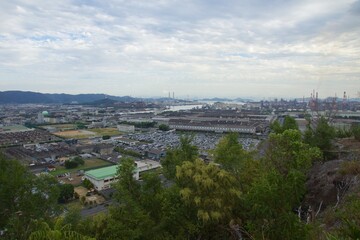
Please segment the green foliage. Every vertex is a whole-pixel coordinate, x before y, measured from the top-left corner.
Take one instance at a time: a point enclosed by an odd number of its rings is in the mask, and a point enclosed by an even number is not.
[[[331,240],[343,239],[347,240],[354,239],[360,239],[360,200],[358,196],[359,192],[346,197],[343,202],[343,203],[339,205],[337,209],[330,209],[329,213],[330,217],[334,218],[332,222],[336,222],[336,225],[332,228],[330,232],[325,232],[326,239]]]
[[[236,171],[242,168],[243,162],[252,157],[249,152],[245,151],[242,146],[238,141],[238,133],[230,133],[223,137],[220,141],[213,152],[215,162],[221,164],[222,168],[228,171]]]
[[[270,134],[265,158],[261,160],[262,172],[257,179],[254,180],[248,191],[244,196],[242,204],[245,208],[240,214],[247,220],[245,224],[251,235],[256,238],[267,239],[306,239],[307,234],[307,230],[305,226],[292,211],[293,208],[299,206],[301,200],[305,192],[305,183],[307,170],[310,168],[312,161],[321,157],[321,153],[319,149],[303,143],[300,132],[296,130],[286,130],[280,134]]]
[[[82,183],[84,186],[85,187],[88,189],[90,189],[94,188],[94,186],[91,181],[86,178],[85,178]]]
[[[103,140],[107,140],[111,138],[111,136],[107,135],[103,135],[102,138]]]
[[[81,211],[80,207],[70,207],[65,215],[63,219],[63,224],[65,225],[69,225],[72,231],[77,229],[77,227],[81,221]]]
[[[76,123],[76,128],[79,129],[86,129],[87,127],[85,123],[81,122],[76,122],[75,125]]]
[[[283,176],[275,170],[271,170],[255,181],[250,190],[244,197],[242,205],[244,206],[243,213],[241,213],[247,221],[245,222],[246,228],[255,239],[306,239],[306,233],[305,224],[301,223],[297,217],[292,211],[292,208],[298,204],[302,195],[305,191],[304,183],[305,181],[305,176],[298,172],[292,172],[286,177]]]
[[[282,125],[283,131],[291,129],[295,130],[299,130],[298,124],[297,123],[295,119],[295,118],[289,116],[285,116],[283,126]]]
[[[300,132],[296,130],[287,130],[280,134],[269,134],[268,146],[265,160],[264,165],[275,168],[276,170],[285,175],[292,169],[295,169],[305,173],[311,165],[313,160],[321,159],[321,153],[318,148],[314,147],[310,147],[309,145],[302,142],[302,138]]]
[[[64,162],[66,163],[64,164],[66,169],[72,169],[78,167],[80,165],[84,165],[85,162],[84,161],[81,157],[78,156],[74,158]]]
[[[159,126],[159,130],[164,131],[169,131],[170,129],[168,125],[164,124],[160,124]]]
[[[123,148],[118,146],[119,147],[117,147],[114,149],[115,151],[129,156],[137,157],[139,158],[143,156],[139,153],[135,151],[131,150],[127,150]]]
[[[277,120],[273,122],[270,126],[270,128],[272,132],[277,134],[282,133],[286,130],[292,129],[295,130],[299,130],[298,124],[294,118],[289,116],[285,116],[284,121],[282,126],[281,126],[279,121]]]
[[[360,141],[360,125],[356,125],[352,127],[351,130],[353,135],[356,140]]]
[[[281,126],[279,121],[277,120],[272,123],[270,125],[271,132],[276,133],[281,133],[282,131],[282,126]]]
[[[352,136],[353,134],[352,129],[341,128],[337,128],[336,131],[336,137],[339,138],[348,138]]]
[[[182,136],[180,139],[180,146],[177,148],[171,150],[167,150],[166,156],[161,162],[163,169],[164,176],[168,178],[169,179],[175,179],[176,173],[176,166],[180,166],[183,162],[188,161],[193,162],[198,156],[198,150],[196,146],[191,145],[192,137],[190,136]]]
[[[317,124],[316,129],[312,129],[310,125],[311,124],[309,124],[307,129],[304,134],[304,141],[312,146],[317,147],[323,152],[323,155],[325,159],[331,158],[331,153],[328,152],[332,149],[332,141],[335,137],[336,135],[335,128],[330,126],[327,120],[323,117],[322,117],[318,120]]]
[[[31,233],[29,240],[91,240],[95,238],[86,237],[75,231],[72,231],[70,225],[63,225],[63,219],[59,218],[55,224],[53,229],[45,222],[41,222],[37,221],[37,230]]]
[[[354,161],[346,161],[342,163],[339,172],[343,175],[359,175],[360,173],[360,161],[356,160],[352,160]]]
[[[110,217],[104,239],[143,239],[147,237],[144,233],[153,226],[153,224],[150,218],[142,208],[138,200],[140,197],[140,184],[132,177],[135,170],[135,165],[134,160],[127,158],[121,160],[121,165],[119,165],[118,175],[119,181],[114,186],[117,190],[115,198],[119,203],[119,205],[110,209]]]
[[[70,184],[61,184],[59,185],[60,193],[58,200],[59,203],[64,203],[73,198],[74,194],[74,186]]]
[[[27,169],[15,160],[9,160],[0,154],[0,229],[8,229],[4,238],[11,239],[27,239],[33,228],[32,223],[32,219],[38,219],[42,218],[47,220],[58,213],[59,209],[57,205],[57,200],[59,195],[59,191],[57,181],[55,178],[49,175],[42,175],[37,177],[28,172]]]
[[[241,194],[238,187],[237,188],[236,179],[231,174],[224,170],[213,164],[205,164],[201,159],[197,159],[193,162],[185,161],[181,166],[177,166],[176,175],[179,181],[181,187],[180,194],[184,202],[194,206],[197,210],[197,216],[199,220],[205,223],[212,222],[218,222],[224,219],[230,219],[235,205]]]

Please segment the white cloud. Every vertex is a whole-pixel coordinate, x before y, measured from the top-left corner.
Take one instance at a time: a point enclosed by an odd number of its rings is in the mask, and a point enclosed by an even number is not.
[[[268,94],[288,97],[305,95],[312,89],[320,86],[325,95],[345,90],[354,96],[358,90],[356,83],[360,75],[360,31],[356,27],[360,22],[355,14],[351,14],[354,0],[275,1],[271,4],[265,0],[219,3],[206,1],[158,1],[154,2],[134,1],[93,1],[90,6],[88,1],[76,0],[72,1],[16,0],[0,2],[0,74],[1,90],[16,89],[49,92],[69,92],[73,93],[100,92],[118,95],[152,96],[165,94],[163,89],[185,96],[264,96]]]

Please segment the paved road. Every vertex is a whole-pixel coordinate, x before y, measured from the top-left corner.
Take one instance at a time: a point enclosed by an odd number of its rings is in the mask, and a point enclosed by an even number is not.
[[[112,204],[112,200],[109,200],[100,205],[95,206],[91,208],[86,208],[81,210],[81,216],[84,218],[92,216],[102,212],[107,212],[108,210],[108,206]]]

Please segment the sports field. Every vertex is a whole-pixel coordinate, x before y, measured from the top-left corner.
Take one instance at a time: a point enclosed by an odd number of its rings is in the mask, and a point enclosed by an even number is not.
[[[85,130],[67,130],[69,131],[65,131],[55,132],[54,135],[64,138],[74,138],[78,139],[92,137],[96,137],[97,135],[96,133],[91,131]]]
[[[113,136],[122,134],[118,131],[118,129],[117,128],[92,128],[94,129],[89,129],[87,130],[95,133],[99,136],[105,136],[103,135]]]

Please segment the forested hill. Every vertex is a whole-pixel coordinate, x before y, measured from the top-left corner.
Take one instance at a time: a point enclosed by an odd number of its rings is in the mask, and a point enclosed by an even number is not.
[[[122,97],[112,96],[104,94],[79,94],[75,95],[67,94],[53,94],[33,92],[15,91],[5,91],[0,93],[0,104],[15,104],[38,103],[75,103],[73,102],[80,103],[87,103],[96,101],[104,99],[109,99],[122,102],[132,102],[138,99],[127,96]]]

